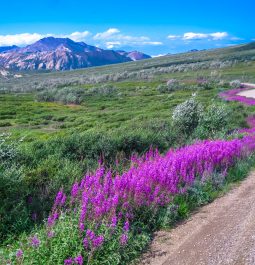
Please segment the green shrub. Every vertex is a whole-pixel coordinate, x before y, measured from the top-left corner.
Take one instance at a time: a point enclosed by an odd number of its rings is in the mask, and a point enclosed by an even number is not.
[[[227,108],[225,104],[217,104],[213,103],[202,114],[199,121],[199,124],[196,130],[197,136],[199,138],[205,139],[214,137],[223,132],[227,132],[228,128],[230,113],[229,109]]]
[[[72,87],[62,87],[64,88],[54,89],[50,89],[44,90],[38,93],[37,92],[36,98],[38,101],[49,102],[60,102],[64,104],[79,104],[83,101],[85,93],[85,90],[83,89]]]
[[[197,101],[196,96],[197,95],[193,95],[191,98],[180,104],[174,109],[172,117],[173,121],[173,126],[176,126],[182,133],[187,134],[191,134],[198,125],[201,117],[203,113],[203,108],[201,104]]]

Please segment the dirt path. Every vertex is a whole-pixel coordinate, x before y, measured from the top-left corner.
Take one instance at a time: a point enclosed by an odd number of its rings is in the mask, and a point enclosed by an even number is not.
[[[218,264],[227,265],[255,265],[255,171],[237,187],[232,190],[226,195],[217,199],[212,203],[199,209],[199,211],[193,215],[187,221],[171,231],[161,231],[157,233],[148,252],[144,254],[139,264],[162,265],[214,265]]]
[[[250,89],[251,90],[246,90],[238,93],[237,95],[249,98],[255,98],[255,84],[249,83],[242,83],[242,85],[246,88]]]
[[[242,83],[240,84],[248,88],[255,88],[255,84],[249,83]]]

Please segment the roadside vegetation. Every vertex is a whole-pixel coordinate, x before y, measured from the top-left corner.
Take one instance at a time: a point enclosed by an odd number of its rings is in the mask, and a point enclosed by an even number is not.
[[[158,58],[141,62],[60,73],[25,74],[22,78],[3,81],[0,86],[0,173],[0,236],[1,240],[0,259],[13,264],[65,264],[118,264],[127,264],[138,256],[151,240],[153,231],[162,227],[168,227],[181,218],[185,218],[193,208],[212,200],[232,181],[243,178],[253,163],[254,137],[249,130],[242,132],[238,129],[249,127],[249,120],[255,109],[236,102],[225,101],[217,95],[227,90],[239,88],[242,81],[255,81],[255,49],[238,51],[230,49]]]

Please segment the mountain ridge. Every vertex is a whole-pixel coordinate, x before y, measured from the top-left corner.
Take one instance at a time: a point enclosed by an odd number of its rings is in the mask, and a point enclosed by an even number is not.
[[[68,38],[62,38],[46,37],[32,44],[22,48],[15,46],[15,48],[5,48],[0,54],[0,67],[12,70],[67,70],[83,68],[95,66],[100,66],[110,64],[120,63],[151,58],[150,56],[136,51],[120,53],[113,50],[106,50],[81,42],[76,42]]]

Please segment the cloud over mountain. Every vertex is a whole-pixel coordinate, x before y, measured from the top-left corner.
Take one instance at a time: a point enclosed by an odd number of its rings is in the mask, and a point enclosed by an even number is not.
[[[92,34],[88,31],[83,31],[85,32],[74,32],[70,34],[49,34],[29,33],[25,33],[9,35],[0,35],[0,46],[10,46],[12,45],[23,46],[31,44],[43,38],[52,36],[58,38],[68,38],[73,40],[74,41],[83,41]]]

